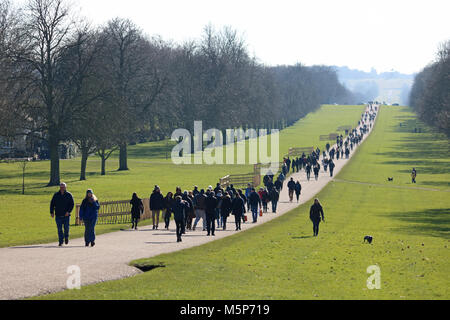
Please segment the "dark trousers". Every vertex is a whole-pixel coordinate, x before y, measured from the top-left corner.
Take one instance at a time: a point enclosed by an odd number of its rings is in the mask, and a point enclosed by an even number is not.
[[[296,192],[296,194],[297,202],[298,202],[300,197],[300,193]]]
[[[275,201],[272,201],[272,212],[275,213],[276,213],[277,207],[277,203],[279,202]]]
[[[223,231],[224,230],[226,230],[226,227],[228,216],[222,216]]]
[[[320,220],[315,220],[311,221],[313,222],[313,228],[314,236],[317,236],[319,232],[319,230]]]
[[[85,231],[84,235],[85,243],[91,243],[95,241],[95,227],[97,220],[97,218],[93,218],[95,219],[91,219],[83,220],[85,227]]]
[[[139,220],[141,219],[137,217],[132,217],[132,221],[131,219],[132,224],[132,228],[137,228]]]
[[[212,234],[213,236],[215,232],[215,217],[214,213],[212,214],[208,214],[207,212],[206,216],[207,230],[208,235]]]
[[[330,169],[330,177],[333,177],[334,169]]]
[[[251,207],[253,222],[255,223],[257,222],[258,214],[258,205],[251,205]]]
[[[68,217],[63,216],[61,217],[56,216],[55,219],[57,227],[58,233],[59,242],[60,244],[64,242],[65,238],[67,241],[69,238],[70,218],[70,216]]]
[[[241,229],[241,219],[243,219],[243,215],[241,214],[235,214],[235,221],[236,229],[239,230]]]
[[[165,228],[168,229],[169,227],[171,215],[171,212],[170,211],[166,211],[165,214],[164,218],[165,224]]]
[[[183,229],[184,231],[184,226],[185,220],[183,219],[175,219],[176,229],[177,241],[181,240]]]

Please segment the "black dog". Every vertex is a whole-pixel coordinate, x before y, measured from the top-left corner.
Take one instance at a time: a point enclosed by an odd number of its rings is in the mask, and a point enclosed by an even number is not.
[[[373,237],[371,236],[365,236],[364,239],[364,244],[366,241],[370,244],[371,244],[373,240]]]
[[[394,181],[394,178],[388,178],[389,183],[390,182]]]

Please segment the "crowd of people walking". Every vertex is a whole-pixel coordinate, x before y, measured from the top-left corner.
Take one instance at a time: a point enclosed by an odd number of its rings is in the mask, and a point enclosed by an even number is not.
[[[370,106],[362,116],[359,122],[359,130],[354,129],[346,133],[346,137],[339,135],[336,139],[336,145],[332,147],[328,142],[323,151],[318,148],[308,155],[304,153],[299,157],[292,159],[288,157],[283,159],[281,171],[277,177],[270,172],[263,177],[263,187],[257,189],[249,183],[244,190],[235,188],[232,184],[223,188],[218,182],[215,187],[209,186],[205,189],[200,189],[196,186],[190,191],[183,191],[180,187],[176,187],[175,194],[169,191],[164,196],[159,186],[155,186],[149,198],[149,208],[151,212],[153,230],[158,230],[160,218],[164,220],[164,229],[169,230],[172,214],[176,229],[177,242],[182,242],[182,236],[189,230],[195,231],[201,221],[201,227],[207,236],[215,236],[216,228],[227,229],[228,218],[234,216],[235,231],[241,230],[241,224],[248,222],[247,213],[251,214],[252,223],[257,223],[259,217],[268,212],[268,206],[271,202],[272,213],[276,213],[283,186],[291,171],[297,173],[304,169],[307,181],[311,181],[311,173],[318,182],[320,170],[327,172],[333,177],[335,165],[335,159],[349,159],[350,154],[361,142],[372,126],[376,116],[377,109]],[[56,221],[60,246],[69,242],[69,230],[70,216],[74,206],[73,196],[66,190],[66,184],[62,183],[59,192],[55,193],[51,201],[50,210],[52,216]],[[94,247],[95,243],[95,226],[97,222],[100,205],[98,200],[92,190],[87,190],[86,195],[80,207],[79,218],[85,225],[85,245]],[[134,192],[130,201],[132,230],[138,230],[138,224],[145,207],[143,201]],[[313,224],[314,237],[318,235],[320,222],[324,220],[324,212],[319,200],[316,198],[310,210],[310,219]],[[290,203],[294,201],[294,194],[298,203],[303,189],[299,180],[295,180],[292,176],[286,185]],[[415,183],[416,170],[413,170],[413,183]]]

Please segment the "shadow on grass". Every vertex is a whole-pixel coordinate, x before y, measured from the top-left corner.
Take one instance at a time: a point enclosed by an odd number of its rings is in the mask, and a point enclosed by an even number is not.
[[[395,147],[395,151],[376,153],[377,156],[383,157],[386,161],[382,162],[383,164],[400,166],[404,166],[406,168],[400,172],[404,173],[410,173],[413,167],[417,169],[419,182],[420,180],[420,174],[446,174],[450,173],[450,166],[448,160],[450,157],[450,145],[448,140],[444,135],[438,134],[414,134],[413,136],[409,136],[399,140],[394,140],[399,143]],[[432,183],[428,181],[428,185],[439,185],[439,183]]]
[[[313,238],[313,236],[302,236],[298,237],[292,237],[292,239],[306,239]]]
[[[389,214],[388,216],[404,222],[409,222],[408,226],[393,229],[408,234],[413,233],[428,236],[438,237],[446,239],[450,239],[450,208],[443,208],[441,209],[429,209],[421,211],[417,211],[396,213]]]

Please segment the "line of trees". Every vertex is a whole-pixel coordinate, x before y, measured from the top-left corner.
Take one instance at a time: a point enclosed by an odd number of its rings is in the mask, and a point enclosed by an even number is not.
[[[410,104],[414,109],[421,120],[450,137],[450,41],[448,41],[439,48],[436,61],[423,69],[420,73],[416,75],[410,95]]]
[[[169,137],[175,128],[193,129],[194,120],[203,120],[205,127],[222,129],[242,127],[280,129],[293,123],[324,103],[355,104],[355,95],[340,84],[336,73],[332,68],[324,66],[307,67],[302,65],[270,67],[264,65],[249,54],[244,40],[233,28],[225,27],[219,31],[208,25],[199,39],[181,44],[167,42],[158,37],[148,37],[131,20],[116,18],[99,27],[93,27],[73,17],[72,12],[64,0],[29,0],[24,7],[15,8],[6,0],[0,1],[0,136],[29,135],[47,142],[50,152],[50,185],[59,185],[60,175],[58,147],[61,142],[74,141],[81,153],[81,180],[86,179],[86,165],[89,156],[95,154],[101,158],[101,175],[106,173],[106,161],[114,151],[119,150],[119,170],[128,170],[127,147],[130,143],[159,140]]]

